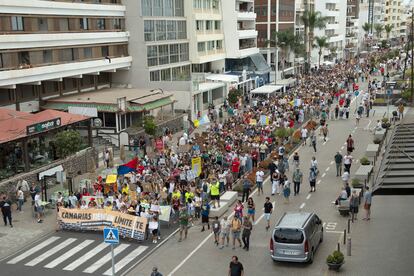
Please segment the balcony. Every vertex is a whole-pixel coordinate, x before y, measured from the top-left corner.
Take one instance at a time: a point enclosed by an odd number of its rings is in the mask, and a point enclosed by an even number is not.
[[[60,2],[56,1],[52,3],[48,1],[34,0],[2,0],[0,7],[1,13],[6,14],[20,14],[41,15],[64,16],[103,16],[124,17],[126,9],[124,5],[105,5],[97,4],[75,3]]]
[[[257,38],[258,34],[259,33],[255,30],[253,29],[249,29],[251,30],[238,30],[238,38],[240,39]]]
[[[30,34],[16,34],[0,35],[0,50],[11,49],[16,49],[41,48],[60,47],[78,45],[98,44],[119,43],[128,43],[129,32],[92,32],[90,33],[64,33]]]
[[[80,78],[84,75],[91,74],[98,74],[105,71],[110,72],[114,72],[120,69],[129,69],[132,62],[132,57],[127,56],[125,57],[115,57],[110,60],[102,58],[94,60],[69,62],[67,63],[52,64],[36,67],[20,68],[16,68],[16,70],[10,70],[0,71],[0,87],[12,86],[18,84],[32,83],[37,82],[60,79],[68,77],[75,77]]]
[[[333,23],[330,23],[326,24],[326,29],[332,29],[336,30],[339,29],[339,23],[337,22]]]
[[[238,58],[243,58],[256,54],[260,53],[259,48],[257,48],[254,46],[255,47],[251,48],[240,49],[238,54],[239,54]]]
[[[257,15],[256,14],[255,12],[249,11],[238,11],[237,16],[237,20],[243,21],[244,20],[256,20]]]

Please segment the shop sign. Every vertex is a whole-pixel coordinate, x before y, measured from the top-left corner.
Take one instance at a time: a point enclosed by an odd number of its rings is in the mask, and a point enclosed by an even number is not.
[[[56,128],[61,126],[61,118],[56,118],[54,119],[42,122],[27,126],[27,135],[29,135],[38,133],[46,131],[50,129]]]

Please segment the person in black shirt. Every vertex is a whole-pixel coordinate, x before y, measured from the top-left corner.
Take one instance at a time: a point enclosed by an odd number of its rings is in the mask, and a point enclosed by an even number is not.
[[[243,266],[238,260],[238,258],[237,256],[233,256],[229,266],[229,271],[228,276],[242,276],[244,275],[244,271]]]
[[[2,213],[5,226],[7,226],[7,220],[9,221],[10,227],[13,227],[12,223],[11,208],[11,201],[8,199],[7,198],[5,194],[2,198],[2,199],[0,202],[0,206]]]
[[[271,202],[269,197],[266,197],[266,200],[264,204],[264,216],[267,222],[266,230],[268,230],[270,227],[270,216],[272,212],[273,208],[273,206]]]

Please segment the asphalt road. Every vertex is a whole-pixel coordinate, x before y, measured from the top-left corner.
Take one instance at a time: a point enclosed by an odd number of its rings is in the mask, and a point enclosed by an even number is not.
[[[346,150],[345,142],[349,134],[353,136],[355,141],[354,162],[351,168],[351,177],[358,167],[359,159],[364,156],[366,146],[372,142],[372,135],[366,127],[374,127],[377,120],[381,118],[386,111],[386,107],[375,108],[375,117],[362,118],[358,127],[355,124],[355,117],[353,113],[356,105],[355,101],[351,104],[352,110],[349,120],[328,121],[329,139],[326,143],[318,137],[317,150],[316,154],[310,146],[303,146],[298,149],[301,161],[300,167],[304,175],[304,182],[301,186],[301,190],[298,196],[290,196],[290,203],[284,203],[283,195],[276,195],[270,198],[275,204],[275,211],[270,219],[273,226],[285,211],[308,211],[317,213],[324,223],[324,241],[316,252],[313,264],[305,264],[273,262],[269,255],[269,243],[271,231],[266,232],[262,208],[265,196],[271,193],[270,181],[266,182],[264,186],[265,195],[254,194],[253,198],[256,204],[256,224],[253,229],[251,240],[251,250],[247,252],[239,248],[232,250],[230,246],[223,249],[218,249],[213,242],[212,234],[200,233],[200,229],[196,227],[190,230],[189,239],[181,243],[177,243],[177,237],[171,238],[153,257],[146,259],[127,275],[150,275],[151,269],[155,264],[164,275],[198,275],[202,276],[219,275],[227,275],[228,265],[233,255],[237,255],[245,268],[245,275],[326,275],[330,273],[325,262],[327,257],[337,246],[338,241],[342,241],[342,233],[346,227],[348,218],[340,216],[332,202],[338,195],[342,186],[342,181],[340,177],[336,177],[336,171],[334,161],[334,156],[338,150],[344,154]],[[309,193],[308,174],[312,155],[318,160],[319,174],[315,193]],[[342,270],[350,275],[364,275],[358,273],[358,268],[345,267]]]

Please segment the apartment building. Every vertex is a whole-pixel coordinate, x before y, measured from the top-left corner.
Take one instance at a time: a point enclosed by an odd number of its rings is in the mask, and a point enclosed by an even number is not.
[[[132,59],[128,52],[128,41],[129,35],[125,27],[125,7],[120,0],[91,0],[80,1],[66,0],[52,1],[30,0],[1,0],[0,5],[0,106],[21,111],[34,112],[39,110],[40,105],[44,100],[68,94],[97,89],[110,86],[114,75],[120,71],[129,69],[132,64]]]
[[[280,51],[278,51],[278,59],[275,58],[276,48],[268,43],[268,41],[275,40],[275,32],[278,32],[286,30],[295,30],[295,0],[255,0],[255,11],[257,15],[256,25],[256,29],[258,32],[258,46],[262,54],[265,58],[268,64],[271,65],[274,71],[276,59],[278,63],[278,79],[281,79],[282,69],[286,75],[294,73],[293,60],[294,56],[284,57],[280,55]]]
[[[389,24],[389,25],[393,26],[388,38],[391,39],[399,39],[401,35],[401,30],[406,28],[401,28],[401,26],[403,21],[404,7],[403,3],[404,4],[402,0],[387,0],[385,3],[385,10],[384,23],[385,25]],[[386,38],[386,33],[384,30],[384,36],[382,37]]]
[[[359,19],[359,6],[360,0],[347,0],[346,26],[345,43],[345,58],[348,59],[353,57],[357,54],[358,50],[359,24],[360,24]]]
[[[315,36],[323,36],[328,37],[329,46],[322,51],[321,63],[325,61],[328,62],[334,62],[335,60],[344,58],[345,39],[346,31],[347,7],[347,1],[339,0],[319,0],[315,2],[315,10],[321,12],[321,15],[328,18],[326,26],[324,29],[315,29]],[[318,58],[318,54],[319,50],[315,46],[312,53],[312,63],[313,65],[317,64]]]

